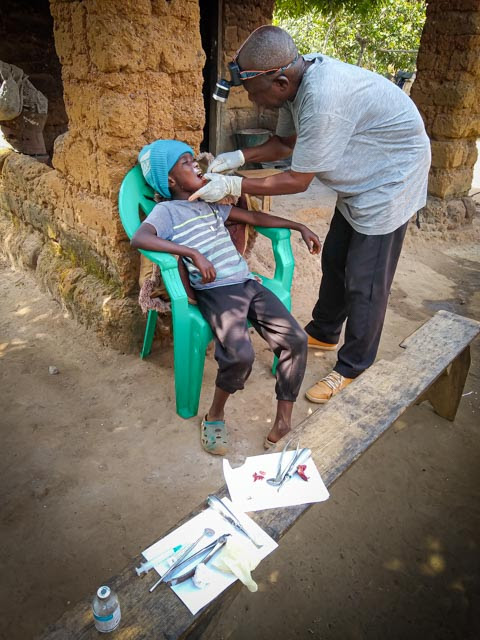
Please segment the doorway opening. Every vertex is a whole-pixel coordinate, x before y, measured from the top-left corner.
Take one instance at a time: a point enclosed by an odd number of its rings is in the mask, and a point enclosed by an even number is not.
[[[53,31],[53,20],[50,12],[48,0],[38,0],[34,3],[28,0],[3,0],[0,18],[0,60],[9,65],[13,65],[19,70],[14,73],[21,73],[28,77],[28,94],[24,88],[23,112],[16,118],[2,122],[0,134],[4,141],[18,151],[43,159],[45,155],[51,159],[54,140],[68,129],[68,121],[63,98],[63,85],[61,75],[61,65],[55,50]],[[32,104],[40,100],[35,92],[39,92],[49,103],[38,114]]]
[[[218,111],[219,105],[212,97],[219,69],[219,54],[221,46],[220,40],[221,0],[200,0],[200,29],[202,46],[206,55],[206,61],[203,70],[203,88],[202,88],[205,112],[204,136],[200,147],[200,151],[208,151],[215,155],[217,151],[217,145],[218,137],[217,133]]]

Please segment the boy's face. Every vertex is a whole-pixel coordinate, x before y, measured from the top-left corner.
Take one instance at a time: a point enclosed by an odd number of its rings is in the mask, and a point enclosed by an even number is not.
[[[169,179],[168,177],[170,191],[178,197],[182,192],[190,195],[203,186],[206,182],[198,164],[189,152],[182,154],[176,163],[169,172]]]

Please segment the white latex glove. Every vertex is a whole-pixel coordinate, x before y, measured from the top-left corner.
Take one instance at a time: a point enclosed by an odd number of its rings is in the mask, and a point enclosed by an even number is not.
[[[190,196],[187,200],[192,201],[200,198],[207,202],[217,202],[229,195],[237,197],[241,195],[241,187],[243,178],[235,176],[226,176],[215,173],[207,173],[203,176],[210,181]]]
[[[258,591],[258,586],[251,576],[251,571],[257,567],[260,561],[258,555],[258,551],[249,540],[241,540],[235,537],[229,537],[225,545],[215,557],[211,560],[211,565],[223,572],[230,573],[236,576],[252,593]]]
[[[245,163],[244,153],[240,150],[236,150],[236,151],[219,154],[209,165],[207,171],[213,173],[221,173],[228,170],[237,169]]]

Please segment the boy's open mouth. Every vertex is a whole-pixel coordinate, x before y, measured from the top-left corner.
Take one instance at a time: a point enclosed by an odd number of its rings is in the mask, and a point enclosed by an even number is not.
[[[199,167],[195,167],[194,171],[195,171],[196,176],[201,180],[202,184],[202,186],[206,184],[207,183],[207,179],[204,177],[203,173]]]

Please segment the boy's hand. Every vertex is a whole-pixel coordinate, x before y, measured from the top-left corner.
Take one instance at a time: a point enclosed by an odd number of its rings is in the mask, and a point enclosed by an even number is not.
[[[300,231],[303,239],[308,249],[311,254],[319,254],[322,248],[322,244],[320,240],[316,234],[306,226],[302,225],[302,227]]]
[[[200,253],[198,253],[192,259],[194,264],[199,270],[201,274],[202,278],[202,283],[206,284],[214,281],[216,277],[216,271],[212,263],[207,259]]]

